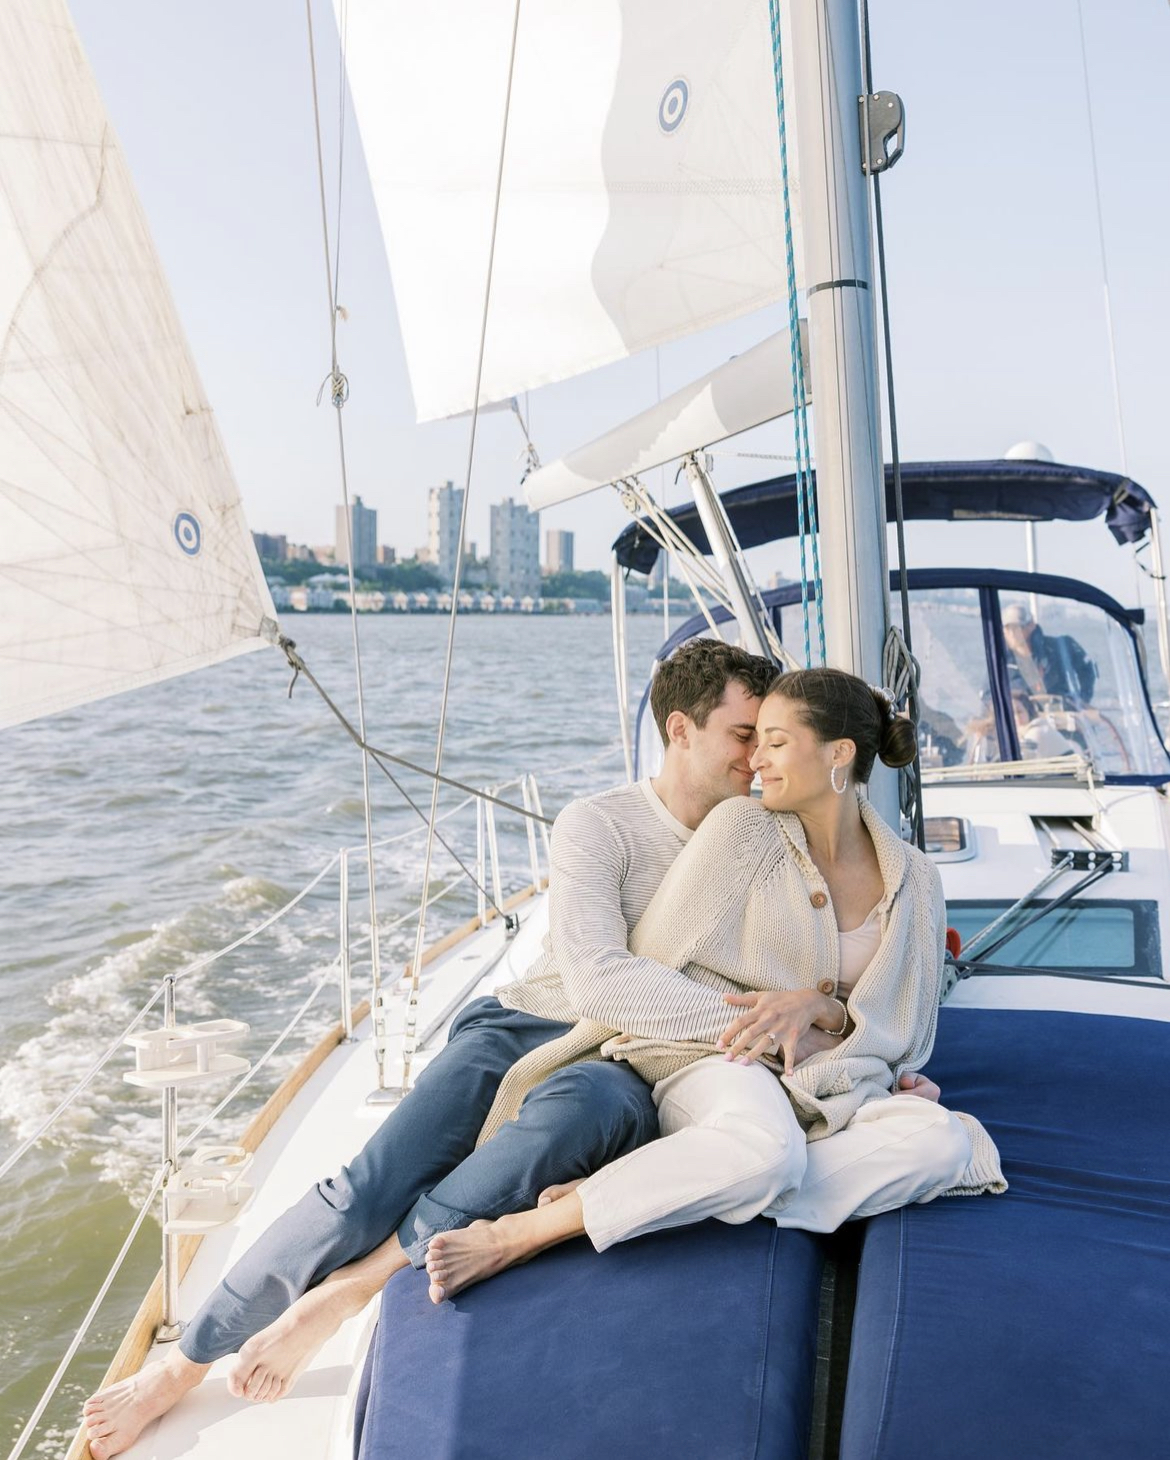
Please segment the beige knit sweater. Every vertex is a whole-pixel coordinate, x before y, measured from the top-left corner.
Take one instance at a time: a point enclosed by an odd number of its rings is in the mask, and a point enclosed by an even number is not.
[[[736,797],[711,810],[671,868],[631,936],[630,952],[680,971],[720,993],[754,990],[814,988],[825,977],[836,980],[839,970],[839,934],[827,885],[810,857],[800,819],[791,813],[770,813],[754,800]],[[939,874],[928,857],[906,845],[863,799],[860,809],[875,848],[885,890],[879,908],[882,935],[879,949],[848,998],[853,1030],[836,1048],[810,1057],[787,1077],[776,1060],[763,1060],[781,1078],[810,1141],[841,1131],[866,1101],[887,1096],[902,1072],[923,1067],[933,1046],[943,962],[945,908]],[[651,1084],[714,1051],[707,1019],[692,1038],[661,1038],[651,1032],[614,1045],[617,1031],[590,1020],[520,1060],[506,1076],[480,1137],[481,1143],[515,1115],[525,1094],[556,1069],[583,1058],[625,1059]],[[960,1115],[972,1141],[973,1159],[956,1190],[971,1193],[1006,1189],[995,1146],[977,1120]]]

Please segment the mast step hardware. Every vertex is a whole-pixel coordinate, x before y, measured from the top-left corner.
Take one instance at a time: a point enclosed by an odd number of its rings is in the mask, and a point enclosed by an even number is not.
[[[1109,864],[1111,871],[1125,872],[1129,870],[1129,851],[1115,851],[1053,847],[1051,851],[1051,866],[1065,865],[1066,870],[1088,872]]]
[[[858,97],[862,167],[863,173],[869,176],[891,169],[902,155],[904,148],[905,118],[903,102],[895,92],[879,91]],[[888,145],[893,137],[895,141],[892,150]]]
[[[129,1083],[149,1089],[161,1089],[244,1073],[250,1068],[249,1061],[242,1057],[221,1052],[220,1046],[240,1042],[249,1032],[250,1026],[243,1021],[225,1018],[140,1032],[127,1036],[125,1043],[136,1051],[136,1069],[124,1073],[123,1078]]]
[[[253,1155],[240,1146],[215,1145],[199,1147],[167,1182],[165,1233],[186,1235],[208,1232],[231,1221],[240,1214],[252,1196],[254,1187],[241,1179],[253,1161]]]

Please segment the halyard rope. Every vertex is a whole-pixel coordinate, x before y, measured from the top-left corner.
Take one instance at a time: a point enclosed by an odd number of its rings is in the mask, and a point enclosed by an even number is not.
[[[351,624],[362,757],[363,806],[368,863],[368,893],[371,929],[371,960],[373,997],[375,1001],[380,985],[378,927],[368,755],[364,752],[365,714],[362,670],[357,618],[352,516],[348,485],[342,408],[348,399],[349,385],[339,368],[337,342],[337,291],[331,259],[311,0],[306,0],[306,9],[317,165],[329,312],[331,349],[331,402],[336,412],[340,469],[347,550]],[[339,156],[338,233],[340,239],[341,175],[344,134],[339,137]],[[344,23],[340,36],[342,71],[344,67],[345,29]],[[340,103],[344,117],[344,89]]]
[[[797,487],[797,513],[801,577],[801,598],[806,666],[812,666],[809,603],[809,581],[806,542],[811,538],[814,592],[818,631],[820,662],[826,663],[826,653],[815,488],[812,477],[807,415],[807,394],[799,327],[799,316],[787,150],[787,138],[779,0],[769,0],[783,198],[786,266]]]
[[[490,241],[488,254],[477,357],[464,489],[461,508],[451,599],[440,711],[436,743],[434,774],[414,956],[412,960],[403,1055],[403,1089],[408,1088],[415,1043],[415,1024],[420,974],[425,938],[426,904],[443,756],[459,594],[461,583],[477,430],[487,330],[515,61],[520,8],[520,0],[515,1],[498,157]]]

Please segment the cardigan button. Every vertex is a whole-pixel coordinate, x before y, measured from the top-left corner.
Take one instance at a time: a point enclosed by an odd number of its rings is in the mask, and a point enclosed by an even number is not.
[[[826,978],[820,981],[818,985],[819,991],[825,995],[831,995],[835,992],[836,986],[833,981]]]
[[[819,910],[825,907],[828,901],[827,895],[823,891],[817,890],[810,895],[810,902],[813,907]]]

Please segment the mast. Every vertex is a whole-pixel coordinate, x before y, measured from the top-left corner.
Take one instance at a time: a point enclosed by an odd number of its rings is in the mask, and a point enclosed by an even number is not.
[[[790,7],[792,38],[791,72],[795,97],[812,390],[815,407],[815,453],[827,654],[831,665],[852,671],[874,684],[882,683],[882,659],[889,614],[879,386],[876,367],[873,269],[868,181],[862,167],[859,104],[863,91],[858,15],[855,0],[794,0]],[[885,819],[897,827],[899,818],[896,776],[876,767],[869,796]]]

